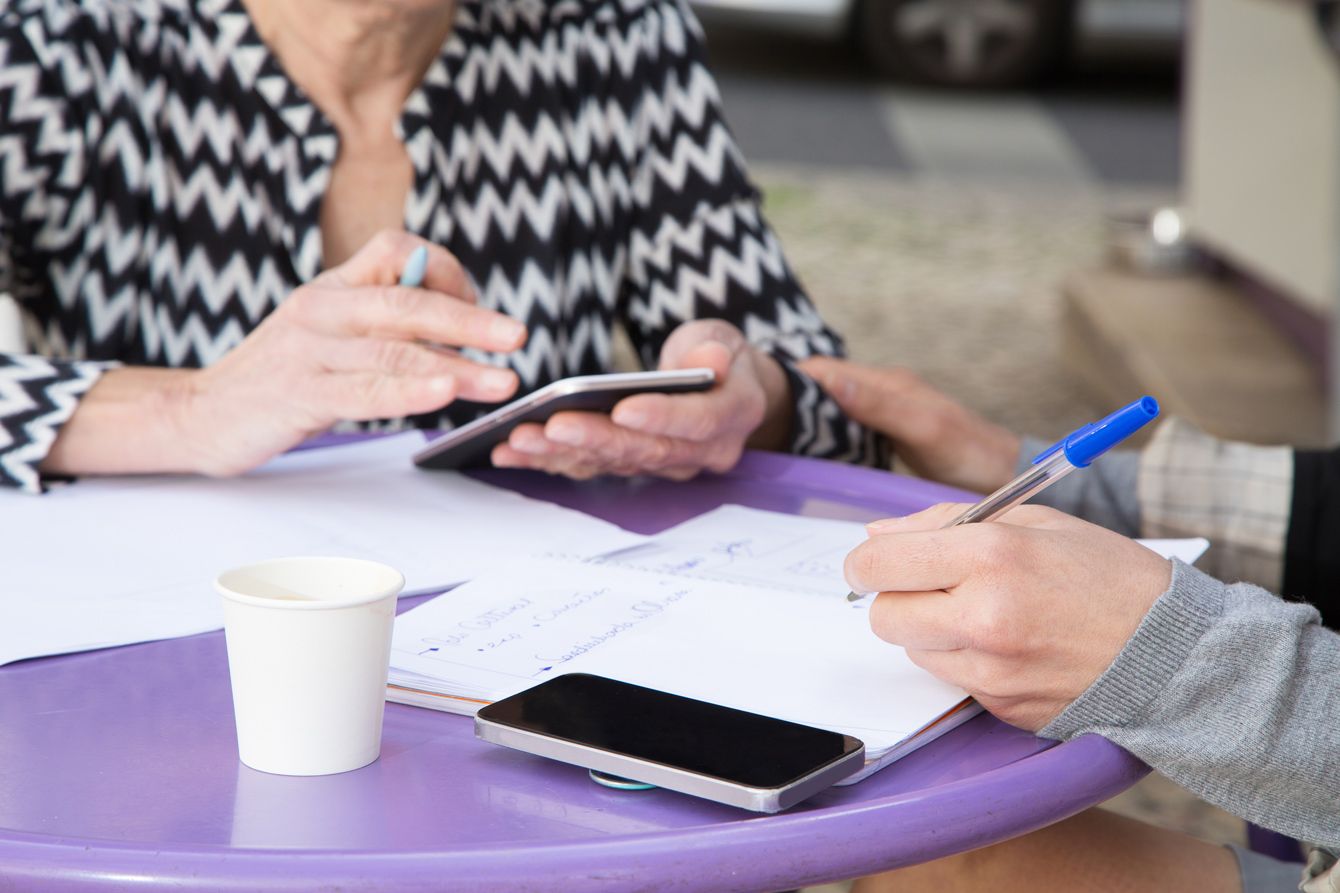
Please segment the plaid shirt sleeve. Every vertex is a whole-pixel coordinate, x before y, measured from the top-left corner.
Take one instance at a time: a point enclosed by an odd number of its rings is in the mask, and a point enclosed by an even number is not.
[[[1268,447],[1221,440],[1204,433],[1181,419],[1172,418],[1162,424],[1141,455],[1137,488],[1143,537],[1206,537],[1213,546],[1198,565],[1220,580],[1252,582],[1277,593],[1282,586],[1285,545],[1290,519],[1295,454],[1290,447]]]

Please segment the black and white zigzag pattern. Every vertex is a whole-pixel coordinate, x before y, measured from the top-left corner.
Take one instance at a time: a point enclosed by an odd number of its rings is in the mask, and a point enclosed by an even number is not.
[[[208,365],[234,347],[289,293],[323,268],[318,209],[339,147],[334,127],[285,75],[237,0],[7,0],[0,12],[0,288],[18,299],[32,356],[0,358],[0,482],[38,489],[37,465],[106,362],[181,367]],[[870,456],[870,440],[788,364],[798,358],[842,349],[797,284],[764,220],[721,112],[695,21],[678,0],[462,0],[452,34],[404,110],[398,128],[416,172],[404,226],[454,252],[480,286],[481,302],[526,322],[531,334],[524,351],[491,362],[511,364],[528,391],[560,377],[608,370],[613,325],[625,323],[644,362],[653,367],[664,339],[680,322],[697,317],[727,318],[786,364],[797,400],[796,451],[853,460]],[[480,408],[461,404],[435,416],[387,423],[445,427],[468,420]]]

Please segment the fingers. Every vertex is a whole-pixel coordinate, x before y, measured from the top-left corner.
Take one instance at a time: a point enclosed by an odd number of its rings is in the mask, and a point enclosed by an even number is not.
[[[905,370],[895,368],[887,369],[866,366],[832,357],[818,356],[806,359],[799,364],[802,371],[814,378],[839,405],[846,414],[859,423],[893,434],[901,427],[897,415],[896,398],[906,390],[913,376]]]
[[[745,347],[747,342],[739,329],[724,320],[710,319],[699,319],[681,324],[670,334],[662,348],[659,365],[661,369],[679,369],[701,367],[712,368],[719,378],[724,378],[735,355]]]
[[[544,437],[555,444],[588,452],[604,466],[627,473],[632,470],[653,470],[684,465],[702,458],[705,452],[704,446],[693,442],[634,431],[616,424],[608,417],[595,413],[568,412],[555,414],[544,426]]]
[[[615,425],[652,435],[684,439],[696,442],[710,441],[722,432],[737,427],[736,399],[718,389],[704,393],[672,395],[662,394],[643,394],[625,398],[612,410],[611,419]]]
[[[496,445],[491,454],[491,460],[494,467],[527,469],[562,475],[578,480],[586,480],[605,472],[596,464],[582,460],[581,455],[558,449],[549,451],[544,454],[536,454],[516,449],[510,442]]]
[[[423,247],[427,249],[427,262],[422,287],[471,303],[477,302],[477,292],[460,262],[447,250],[415,235],[403,231],[387,230],[378,233],[352,257],[343,264],[323,274],[315,282],[347,288],[366,286],[387,285],[398,281],[407,261],[416,248]]]
[[[505,449],[494,449],[494,465],[535,469],[581,478],[602,474],[628,475],[646,473],[677,480],[688,480],[704,469],[723,470],[738,460],[739,450],[733,456],[722,446],[647,435],[615,425],[608,418],[594,413],[571,412],[557,414],[543,426],[533,424],[518,426],[510,435]]]
[[[881,639],[911,650],[944,651],[962,648],[966,643],[961,631],[965,626],[963,600],[943,591],[883,593],[877,597],[869,612],[869,621],[873,632]]]
[[[371,338],[345,338],[323,337],[316,342],[315,348],[324,367],[332,372],[379,372],[389,376],[410,377],[452,377],[457,383],[455,398],[481,402],[497,402],[508,399],[517,389],[520,380],[513,371],[472,362],[453,352],[414,342]]]
[[[330,418],[359,421],[406,416],[437,411],[455,398],[457,383],[451,376],[425,377],[390,376],[374,372],[351,372],[322,375],[311,383],[311,398],[316,414]]]
[[[497,312],[452,299],[439,292],[395,286],[362,288],[307,288],[294,293],[289,300],[300,323],[311,330],[327,335],[372,337],[385,339],[420,340],[456,347],[471,347],[494,352],[511,352],[525,342],[526,330],[521,323]]]
[[[877,520],[867,524],[867,532],[872,535],[932,530],[944,528],[969,508],[969,504],[941,503],[924,510],[902,517]]]
[[[1016,560],[1024,549],[1020,530],[1013,525],[994,523],[959,525],[948,529],[925,530],[873,536],[850,552],[843,565],[847,581],[855,592],[913,592],[952,589],[969,579],[992,573]]]

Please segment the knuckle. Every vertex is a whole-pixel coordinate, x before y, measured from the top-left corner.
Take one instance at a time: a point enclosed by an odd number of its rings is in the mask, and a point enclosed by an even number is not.
[[[713,473],[722,474],[726,473],[733,469],[738,463],[743,451],[740,447],[734,447],[720,452],[711,458],[705,463],[705,467]]]
[[[282,304],[280,309],[285,311],[295,319],[303,323],[311,322],[317,300],[316,289],[304,286],[293,291]]]
[[[844,563],[844,570],[848,581],[858,588],[883,588],[872,586],[881,575],[882,560],[878,550],[871,541],[867,541],[849,553]]]
[[[369,409],[375,409],[382,401],[386,391],[386,378],[376,375],[368,375],[356,386],[356,393],[361,403]]]
[[[656,437],[647,439],[643,452],[643,459],[648,466],[655,468],[662,468],[668,464],[672,456],[672,449],[669,441],[664,438]]]
[[[690,424],[688,435],[689,439],[700,442],[710,440],[718,432],[718,419],[710,413],[702,413]]]
[[[989,567],[996,568],[1003,567],[1018,556],[1019,544],[1013,531],[1006,524],[975,524],[978,541],[978,553],[983,562]]]
[[[403,245],[410,238],[404,232],[389,228],[384,228],[375,233],[368,243],[369,249],[380,256],[390,255]]]
[[[393,375],[402,375],[413,370],[415,363],[415,356],[409,344],[402,342],[384,340],[378,342],[374,348],[374,367]]]
[[[998,599],[991,599],[979,607],[967,621],[967,631],[974,650],[996,654],[1013,653],[1016,649],[1014,639],[1016,630],[1012,614]]]
[[[385,286],[378,289],[378,299],[388,312],[397,316],[413,316],[419,314],[422,303],[422,298],[416,290],[404,288],[397,286]]]

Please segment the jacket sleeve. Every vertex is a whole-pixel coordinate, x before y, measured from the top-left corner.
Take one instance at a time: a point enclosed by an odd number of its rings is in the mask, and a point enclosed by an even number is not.
[[[1336,850],[1340,845],[1337,775],[1340,754],[1340,636],[1322,626],[1317,611],[1309,605],[1289,603],[1252,584],[1226,584],[1184,564],[1176,563],[1170,587],[1158,600],[1109,668],[1040,734],[1065,740],[1091,732],[1118,744],[1203,799],[1262,826]]]
[[[63,92],[61,76],[42,61],[24,35],[18,14],[0,11],[0,292],[15,299],[23,316],[55,314],[42,260],[77,223],[78,208],[72,207],[65,184],[77,183],[83,148],[82,131]],[[40,493],[42,484],[38,466],[50,450],[62,426],[74,414],[81,397],[111,364],[22,354],[0,354],[0,485]]]
[[[628,234],[625,277],[620,303],[622,317],[645,366],[655,368],[664,341],[679,324],[695,318],[720,318],[737,326],[751,343],[775,357],[787,375],[795,409],[790,448],[795,453],[874,464],[888,463],[885,441],[850,420],[795,363],[812,355],[843,355],[843,341],[824,322],[786,262],[779,241],[762,216],[759,194],[747,178],[742,157],[724,120],[717,87],[706,66],[701,30],[683,2],[649,3],[635,29],[642,48],[638,76],[626,80],[642,92],[628,125],[641,147],[631,178],[634,208]]]

